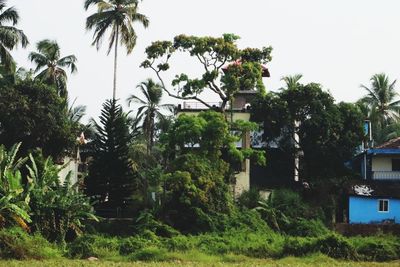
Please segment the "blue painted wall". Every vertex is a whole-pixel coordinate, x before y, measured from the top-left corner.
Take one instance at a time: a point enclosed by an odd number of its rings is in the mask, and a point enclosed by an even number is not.
[[[389,211],[387,212],[378,212],[379,199],[387,199],[389,198],[379,198],[365,197],[349,196],[349,223],[367,223],[379,222],[383,220],[390,219],[394,219],[396,223],[400,223],[400,199],[389,199]]]

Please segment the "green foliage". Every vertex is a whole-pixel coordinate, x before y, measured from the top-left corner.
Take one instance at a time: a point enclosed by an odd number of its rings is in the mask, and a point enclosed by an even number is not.
[[[33,259],[38,260],[60,258],[61,254],[59,250],[53,245],[52,245],[42,237],[38,235],[29,235],[25,232],[18,228],[6,229],[0,230],[0,259],[15,259],[22,260]]]
[[[63,98],[67,99],[68,94],[67,89],[67,74],[64,68],[68,67],[72,73],[76,72],[77,68],[75,64],[77,60],[75,56],[73,55],[66,56],[61,58],[60,55],[60,48],[57,42],[46,39],[38,42],[36,47],[38,52],[31,52],[28,59],[36,65],[35,73],[38,73],[35,79],[37,79],[43,82],[48,84],[53,85],[57,88],[58,95]]]
[[[35,230],[39,232],[48,239],[53,241],[57,241],[62,244],[65,242],[65,236],[69,230],[75,232],[75,234],[80,234],[84,226],[83,222],[86,220],[98,220],[91,205],[89,198],[87,197],[78,190],[78,184],[72,184],[70,178],[71,173],[64,177],[65,181],[61,184],[59,174],[61,169],[53,163],[50,157],[39,163],[39,169],[36,160],[30,155],[31,164],[27,167],[29,171],[28,179],[32,184],[30,189],[32,217]]]
[[[69,243],[67,247],[68,251],[68,256],[74,258],[82,258],[82,259],[90,257],[98,257],[102,259],[106,258],[108,259],[119,256],[118,250],[120,245],[120,240],[116,238],[106,237],[98,235],[83,235],[74,240],[73,242]]]
[[[319,220],[309,219],[309,220],[301,218],[298,219],[293,221],[292,221],[288,227],[287,225],[286,232],[286,233],[292,236],[312,237],[316,237],[325,235],[329,233],[329,231],[327,227]]]
[[[163,237],[171,237],[179,234],[179,232],[170,226],[166,224],[155,219],[154,215],[150,212],[146,210],[143,210],[136,219],[135,224],[135,230],[138,234],[142,234],[146,231],[149,231],[154,233],[158,236]]]
[[[105,1],[89,0],[85,0],[84,5],[85,10],[87,10],[92,6],[97,7],[97,12],[89,16],[86,21],[86,28],[89,30],[94,30],[93,41],[92,45],[96,45],[97,49],[99,49],[104,36],[108,29],[111,29],[111,34],[109,40],[109,46],[108,53],[110,53],[114,43],[117,45],[119,40],[126,47],[128,54],[131,53],[136,43],[137,36],[133,27],[133,22],[140,22],[144,27],[148,26],[149,22],[148,18],[144,15],[138,12],[138,1],[134,0],[123,1],[121,0],[109,0]]]
[[[398,237],[390,236],[371,236],[367,237],[355,237],[350,239],[351,242],[355,247],[361,259],[368,261],[388,261],[398,259],[400,255],[400,248],[399,241]]]
[[[133,141],[129,131],[127,115],[122,110],[121,106],[117,104],[116,100],[110,100],[103,104],[103,109],[100,118],[100,124],[95,123],[96,130],[96,134],[93,141],[94,144],[93,159],[89,167],[89,174],[85,181],[87,195],[96,197],[100,204],[104,203],[113,208],[126,206],[134,191],[137,187],[137,182],[132,168],[132,164],[129,158],[129,144]]]
[[[41,148],[44,154],[56,158],[60,157],[64,153],[72,150],[75,144],[76,136],[74,125],[68,118],[68,110],[65,104],[65,99],[58,96],[55,88],[40,83],[27,80],[16,84],[10,84],[1,86],[0,103],[0,137],[1,143],[7,147],[11,147],[15,143],[22,142],[21,153],[24,154],[37,148]]]
[[[253,209],[257,207],[262,199],[259,192],[259,189],[253,187],[248,190],[241,193],[240,195],[236,200],[239,207],[244,207],[249,209]]]
[[[288,88],[276,93],[269,93],[262,98],[256,99],[252,105],[252,120],[262,124],[264,132],[264,141],[278,141],[278,146],[291,158],[301,151],[303,155],[300,162],[300,176],[312,180],[324,180],[348,174],[349,170],[342,163],[352,158],[356,147],[360,144],[364,137],[362,126],[364,117],[355,104],[343,103],[335,104],[334,99],[328,92],[324,92],[319,84],[312,83],[304,85],[295,80],[288,82]],[[293,134],[298,133],[299,139],[298,149],[294,144]]]
[[[27,223],[31,223],[31,219],[29,215],[29,194],[24,193],[24,188],[22,182],[22,176],[20,170],[21,166],[26,162],[26,158],[17,158],[18,149],[21,145],[20,143],[12,146],[12,147],[8,152],[3,145],[0,145],[0,228],[11,225],[15,223],[27,230],[29,229]]]
[[[230,133],[228,124],[223,115],[214,111],[207,111],[194,116],[183,114],[173,123],[166,134],[162,138],[167,159],[170,159],[166,173],[163,178],[163,206],[160,214],[167,223],[185,232],[201,232],[218,228],[217,217],[221,214],[229,214],[233,208],[233,201],[229,186],[233,179],[235,170],[234,165],[240,164],[244,158],[252,155],[252,150],[238,150],[234,144],[238,138]],[[245,130],[255,125],[237,122],[237,130]]]
[[[349,241],[343,237],[336,234],[330,234],[317,239],[316,243],[316,247],[317,247],[319,251],[330,257],[334,258],[351,259],[357,259],[357,255],[355,249]]]
[[[163,89],[171,96],[180,99],[196,100],[211,108],[210,105],[198,97],[203,91],[209,91],[217,94],[223,103],[219,108],[224,111],[228,102],[233,99],[234,95],[240,90],[252,90],[256,89],[263,94],[265,90],[262,80],[263,69],[261,65],[271,61],[272,47],[265,47],[261,49],[249,48],[241,50],[237,46],[236,41],[240,38],[233,34],[225,34],[221,37],[201,37],[182,35],[176,36],[173,41],[156,41],[146,48],[147,59],[140,66],[152,69],[160,80]],[[197,60],[204,70],[200,78],[192,78],[184,73],[175,75],[175,79],[172,82],[173,91],[168,88],[163,80],[162,73],[170,69],[169,62],[170,58],[179,52],[186,53]]]
[[[147,247],[145,248],[139,249],[135,252],[130,255],[128,259],[135,261],[165,261],[169,259],[167,252],[165,249],[157,247]]]
[[[15,49],[19,44],[24,48],[29,44],[27,36],[25,35],[23,31],[14,27],[19,21],[19,15],[17,10],[13,7],[6,7],[6,1],[2,0],[0,8],[0,30],[1,34],[0,45],[0,57],[1,63],[4,67],[7,72],[13,72],[15,69],[15,63],[11,55],[9,50]]]
[[[330,257],[335,258],[351,260],[359,259],[357,253],[353,245],[348,240],[343,237],[336,234],[330,234],[317,238],[288,238],[285,242],[283,249],[283,254],[286,255],[303,256],[309,254],[320,252]]]

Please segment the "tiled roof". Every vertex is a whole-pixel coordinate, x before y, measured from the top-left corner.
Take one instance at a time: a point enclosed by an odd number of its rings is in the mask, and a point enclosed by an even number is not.
[[[400,149],[400,137],[396,138],[395,138],[388,141],[374,148],[383,149]]]

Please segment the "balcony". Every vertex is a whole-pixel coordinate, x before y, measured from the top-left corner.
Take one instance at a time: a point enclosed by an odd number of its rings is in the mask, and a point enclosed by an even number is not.
[[[372,179],[377,180],[400,180],[400,171],[373,171],[372,174]]]

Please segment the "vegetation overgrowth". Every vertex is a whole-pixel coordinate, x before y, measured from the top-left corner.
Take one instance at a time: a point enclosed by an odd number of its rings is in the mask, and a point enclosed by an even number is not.
[[[29,71],[17,67],[9,51],[19,45],[26,47],[28,40],[23,31],[15,27],[19,19],[17,9],[6,7],[6,0],[0,0],[0,168],[0,260],[0,265],[30,264],[35,267],[40,259],[50,265],[95,265],[138,262],[168,262],[163,264],[192,264],[283,265],[292,263],[327,265],[378,265],[364,262],[391,262],[400,259],[400,237],[392,235],[345,237],[333,231],[332,225],[343,216],[343,184],[360,177],[343,164],[352,158],[362,142],[369,143],[363,128],[364,119],[372,121],[374,138],[378,144],[400,135],[399,108],[395,86],[384,73],[372,76],[370,87],[362,86],[368,94],[356,103],[336,103],[331,94],[315,83],[301,84],[301,74],[282,78],[287,85],[278,92],[266,92],[262,79],[270,74],[263,64],[272,61],[272,47],[240,49],[235,34],[224,34],[220,37],[178,35],[171,41],[156,41],[147,47],[141,67],[152,70],[157,80],[148,79],[138,85],[142,97],[135,92],[127,100],[128,104],[140,104],[136,112],[126,112],[117,98],[117,62],[119,45],[125,46],[129,55],[134,50],[137,38],[133,25],[137,21],[147,29],[150,19],[138,12],[139,0],[85,0],[84,9],[96,6],[97,10],[87,18],[86,28],[94,32],[92,44],[99,48],[104,37],[111,31],[108,54],[114,48],[114,82],[112,99],[105,102],[100,117],[86,124],[82,122],[85,106],[76,106],[68,97],[68,71],[77,72],[77,59],[73,54],[61,58],[61,49],[57,42],[46,39],[37,43],[36,51],[28,54],[37,69]],[[271,149],[279,150],[282,168],[294,174],[295,168],[301,180],[267,188],[236,189],[238,174],[245,172],[250,161],[252,166],[265,167],[271,160]],[[197,79],[183,73],[170,80],[164,77],[170,68],[170,58],[182,52],[197,60],[204,72]],[[177,99],[199,101],[206,109],[195,115],[178,114],[172,105],[162,103],[164,93]],[[234,105],[237,94],[249,94],[254,99],[240,107],[240,113],[250,113],[250,121],[234,119]],[[220,105],[207,103],[199,95],[204,92],[215,93]],[[265,131],[258,137],[260,146],[249,146],[250,132]],[[72,171],[64,172],[71,162],[81,164]],[[80,261],[89,258],[100,261],[91,263]],[[260,189],[267,189],[268,196],[261,196]]]

